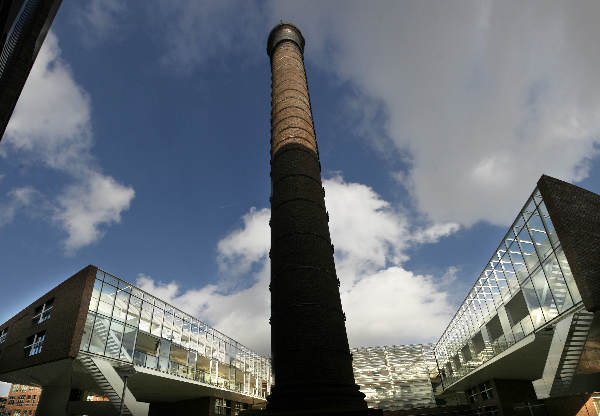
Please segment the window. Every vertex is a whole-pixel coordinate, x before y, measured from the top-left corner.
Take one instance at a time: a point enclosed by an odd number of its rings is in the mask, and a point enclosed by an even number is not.
[[[31,321],[35,324],[42,323],[51,317],[51,310],[53,307],[54,297],[36,308],[34,312],[34,316]]]
[[[42,331],[27,339],[27,344],[25,348],[25,356],[31,356],[39,354],[42,351],[43,343],[45,339],[45,331]]]
[[[4,329],[0,330],[0,344],[6,341],[7,336],[8,332],[8,328],[2,328]]]

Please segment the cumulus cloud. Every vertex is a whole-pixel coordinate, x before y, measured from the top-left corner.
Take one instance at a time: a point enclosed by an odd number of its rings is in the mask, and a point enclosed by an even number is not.
[[[434,276],[415,274],[403,268],[402,263],[406,258],[403,250],[417,242],[410,236],[425,234],[438,238],[449,230],[429,232],[409,227],[405,214],[380,197],[373,189],[363,184],[347,182],[339,175],[324,181],[327,208],[330,214],[330,230],[335,248],[336,268],[342,284],[340,289],[343,306],[348,317],[347,326],[350,343],[354,346],[432,341],[441,331],[454,310],[444,288]],[[229,284],[209,285],[199,289],[182,290],[176,282],[158,282],[147,276],[141,275],[137,282],[142,288],[179,306],[241,342],[263,353],[269,352],[269,269],[268,255],[269,245],[268,209],[252,209],[242,219],[242,227],[233,231],[217,244],[222,274],[237,273],[240,279],[250,279],[253,284],[242,290],[228,291]]]
[[[90,160],[89,150],[92,144],[92,138],[90,121],[91,113],[91,105],[89,96],[75,81],[70,67],[60,58],[61,53],[57,37],[50,31],[41,48],[7,127],[4,141],[16,151],[26,152],[27,156],[41,161],[51,168],[70,171],[79,170]]]
[[[5,142],[17,156],[30,159],[70,178],[72,182],[54,198],[40,196],[52,208],[47,209],[45,217],[62,227],[68,235],[64,243],[66,251],[70,252],[91,243],[102,236],[104,227],[120,221],[122,212],[128,209],[135,194],[133,188],[119,184],[115,179],[102,173],[91,151],[93,140],[91,124],[91,104],[89,96],[82,87],[78,85],[68,64],[62,59],[57,37],[49,32],[29,76],[6,130]],[[26,201],[17,194],[12,194],[7,203],[10,209],[3,216],[5,223],[11,221],[17,212],[15,207],[24,206]],[[33,188],[25,188],[29,196],[33,196]]]
[[[121,222],[121,212],[128,210],[135,193],[133,189],[119,184],[111,177],[92,172],[84,181],[70,186],[58,198],[59,208],[55,215],[55,220],[62,225],[69,235],[64,244],[68,252],[72,252],[99,239],[104,232],[99,227]]]
[[[249,271],[252,265],[260,260],[270,248],[270,231],[267,226],[270,216],[270,210],[265,208],[257,210],[253,206],[249,212],[242,217],[243,224],[242,228],[234,231],[229,234],[218,243],[218,261],[220,270],[225,273],[236,276]]]
[[[578,2],[577,7],[565,2],[451,2],[379,2],[375,5],[357,1],[346,1],[343,8],[336,2],[323,2],[313,8],[289,1],[270,2],[273,22],[283,16],[297,23],[307,39],[306,58],[352,84],[359,93],[367,97],[361,132],[378,146],[382,146],[382,128],[387,139],[387,150],[391,146],[410,156],[403,182],[409,189],[419,210],[436,223],[454,222],[468,226],[482,219],[498,225],[510,223],[522,202],[531,191],[542,172],[570,181],[580,181],[588,175],[591,160],[598,155],[600,140],[600,99],[596,71],[600,64],[600,55],[592,52],[600,32],[595,18],[600,12],[600,3],[591,0]],[[373,103],[380,103],[385,122],[372,117]],[[360,104],[354,110],[362,111]]]

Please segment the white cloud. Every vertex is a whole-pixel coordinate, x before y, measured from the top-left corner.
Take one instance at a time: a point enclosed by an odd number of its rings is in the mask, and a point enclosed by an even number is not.
[[[442,238],[450,235],[454,233],[460,229],[460,225],[456,223],[437,223],[429,226],[423,229],[418,230],[412,234],[412,240],[417,243],[434,243],[438,241]]]
[[[68,235],[64,243],[66,251],[70,253],[100,238],[103,234],[102,228],[120,221],[122,212],[128,209],[135,194],[133,188],[119,184],[115,179],[101,172],[91,152],[93,141],[91,122],[91,105],[89,96],[75,80],[68,64],[62,60],[57,37],[49,32],[34,64],[7,128],[5,138],[6,144],[19,156],[39,161],[48,168],[68,175],[72,181],[51,203],[48,197],[40,197],[53,207],[47,210],[45,217],[62,227]],[[4,222],[11,221],[17,211],[9,211],[3,215]],[[24,201],[19,201],[13,198],[8,204],[13,207],[22,206]]]
[[[87,178],[76,184],[70,186],[58,197],[59,209],[54,218],[68,232],[68,237],[65,242],[65,247],[68,252],[72,252],[99,239],[103,233],[100,227],[120,222],[122,212],[128,209],[135,194],[133,188],[124,186],[116,182],[113,178],[96,173],[91,173]]]
[[[88,94],[75,82],[71,69],[62,59],[57,37],[53,33],[49,32],[35,62],[7,127],[5,140],[14,150],[27,152],[28,156],[41,160],[50,167],[67,171],[78,171],[89,161],[92,138],[90,122],[91,106]]]
[[[403,252],[410,244],[418,243],[410,236],[424,234],[434,239],[451,232],[450,227],[438,227],[435,231],[411,230],[403,212],[394,208],[371,188],[362,184],[345,182],[340,175],[325,181],[327,207],[330,214],[330,228],[335,250],[337,272],[342,284],[340,289],[343,306],[348,319],[347,326],[351,346],[431,341],[438,336],[454,310],[442,284],[434,277],[415,274],[404,269],[401,264],[406,258]],[[269,351],[270,328],[267,323],[269,316],[269,264],[267,254],[270,246],[268,238],[270,231],[268,226],[269,210],[252,208],[242,219],[244,225],[223,238],[218,245],[218,254],[223,275],[238,274],[238,279],[249,279],[253,283],[245,289],[229,292],[229,282],[183,291],[176,282],[161,283],[141,274],[137,282],[143,289],[171,302],[252,348],[264,353]],[[252,265],[258,266],[258,270],[252,269]]]
[[[235,276],[249,271],[253,263],[258,262],[265,254],[269,250],[270,244],[270,230],[264,225],[268,224],[270,216],[270,210],[265,208],[257,210],[253,206],[249,212],[242,217],[243,227],[230,233],[218,243],[218,255],[217,259],[221,271]]]
[[[32,204],[36,197],[39,197],[39,192],[29,185],[25,187],[15,188],[7,193],[7,197],[5,202],[0,202],[0,227],[11,222],[14,218],[18,211],[24,209]]]
[[[225,51],[229,54],[239,54],[248,50],[264,49],[261,45],[264,34],[257,30],[260,26],[259,13],[260,5],[254,1],[245,1],[241,2],[230,0],[213,1],[207,0],[197,0],[192,2],[184,0],[157,0],[147,3],[150,12],[154,17],[154,25],[165,35],[160,38],[165,42],[165,54],[163,58],[163,63],[168,66],[170,70],[178,72],[187,72],[202,66],[209,59],[222,55]],[[217,59],[210,65],[217,65],[221,60]]]
[[[117,24],[120,17],[126,12],[127,4],[124,0],[89,0],[83,5],[79,6],[76,10],[75,18],[78,24],[86,42],[91,43],[114,33],[118,28]]]
[[[0,380],[0,396],[4,396],[4,397],[8,396],[9,390],[10,392],[11,383],[1,382]]]
[[[297,2],[271,1],[272,20],[278,20],[281,16],[298,24],[307,40],[306,58],[334,73],[343,81],[350,81],[360,93],[369,97],[363,112],[359,104],[353,107],[364,114],[361,132],[378,146],[382,146],[382,129],[394,147],[411,156],[404,178],[419,210],[436,223],[454,222],[468,226],[482,219],[498,225],[510,223],[542,172],[570,181],[577,181],[587,177],[591,159],[597,157],[600,143],[600,93],[596,71],[600,64],[600,54],[594,53],[600,30],[595,18],[600,12],[600,3],[591,0],[578,2],[576,8],[566,2],[465,2],[379,2],[374,4],[357,1],[319,3],[319,7],[308,7]],[[385,122],[372,118],[373,102],[382,104]]]

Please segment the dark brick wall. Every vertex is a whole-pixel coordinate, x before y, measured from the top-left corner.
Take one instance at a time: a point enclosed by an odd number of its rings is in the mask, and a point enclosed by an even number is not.
[[[0,345],[0,374],[22,368],[46,363],[62,359],[76,357],[79,347],[87,313],[87,308],[90,300],[97,267],[89,265],[38,299],[5,323],[0,325],[0,329],[8,327],[8,335],[6,341]],[[24,350],[27,338],[43,330],[47,332],[42,350],[39,354],[26,358]],[[54,298],[54,304],[50,319],[35,325],[32,321],[35,308],[52,298]]]
[[[584,303],[586,309],[592,312],[600,310],[600,196],[594,193],[563,181],[544,175],[538,180],[538,186],[548,210]]]

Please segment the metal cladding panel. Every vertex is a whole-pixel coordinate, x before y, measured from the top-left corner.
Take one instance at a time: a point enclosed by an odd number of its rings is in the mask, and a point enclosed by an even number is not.
[[[563,181],[544,175],[538,180],[538,187],[545,202],[571,269],[586,309],[591,312],[600,310],[600,195],[594,193]]]
[[[429,407],[435,407],[435,402],[431,379],[437,375],[437,367],[433,350],[433,344],[413,344],[411,345],[399,345],[357,348],[352,349],[355,380],[365,394],[368,405],[388,411],[395,410]]]

